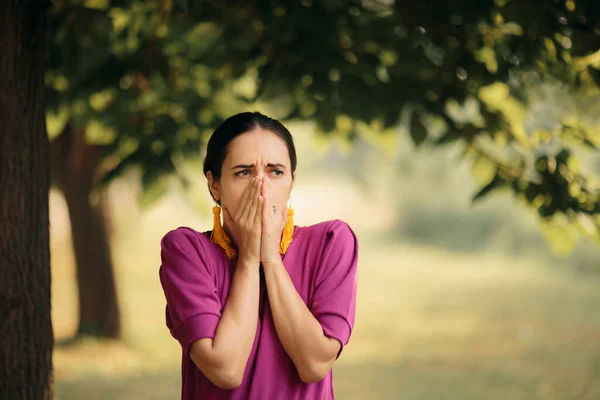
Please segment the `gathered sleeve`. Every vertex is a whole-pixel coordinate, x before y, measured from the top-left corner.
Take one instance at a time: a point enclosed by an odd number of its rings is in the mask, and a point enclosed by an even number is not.
[[[202,338],[213,338],[221,315],[221,303],[217,293],[215,277],[211,271],[207,253],[202,245],[200,234],[188,228],[179,228],[166,234],[161,241],[161,266],[159,272],[160,281],[166,298],[166,322],[172,336],[181,343],[184,354],[188,355],[191,344]]]
[[[356,305],[358,262],[358,242],[355,234],[347,224],[339,220],[335,220],[327,228],[325,235],[325,241],[316,278],[315,289],[311,303],[310,310],[321,325],[326,336],[336,339],[341,343],[340,353],[349,340],[354,325]]]

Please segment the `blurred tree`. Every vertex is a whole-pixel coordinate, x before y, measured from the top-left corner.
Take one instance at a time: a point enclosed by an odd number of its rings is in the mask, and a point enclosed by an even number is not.
[[[141,168],[143,193],[140,203],[149,204],[165,192],[167,185],[165,174],[174,173],[178,155],[197,155],[203,141],[200,130],[216,123],[218,116],[212,112],[211,94],[227,81],[228,75],[219,61],[224,50],[217,50],[219,31],[213,24],[194,25],[183,15],[170,17],[172,6],[169,2],[115,1],[57,1],[50,14],[51,37],[46,76],[49,135],[52,141],[52,161],[53,181],[63,193],[68,204],[77,269],[77,279],[79,294],[79,325],[76,336],[85,334],[116,338],[120,334],[119,313],[107,227],[106,198],[102,191],[93,191],[118,176],[133,165]]]
[[[0,398],[15,400],[50,400],[52,396],[49,383],[52,366],[52,350],[53,340],[50,309],[50,273],[48,196],[49,182],[49,148],[44,118],[45,114],[44,96],[45,14],[49,2],[8,0],[0,2],[0,101],[0,123],[2,130],[0,139]]]
[[[223,117],[258,103],[269,104],[280,119],[314,119],[322,131],[348,140],[398,126],[402,110],[408,111],[408,131],[415,144],[464,142],[466,157],[471,157],[484,185],[474,200],[504,186],[528,203],[545,221],[560,216],[579,225],[587,235],[599,239],[600,210],[598,181],[577,166],[577,149],[599,147],[598,122],[592,118],[599,98],[600,68],[600,2],[587,0],[423,0],[416,2],[385,0],[218,1],[55,0],[50,17],[52,31],[46,76],[49,134],[54,146],[54,179],[67,198],[72,224],[80,294],[80,332],[115,337],[118,333],[118,311],[101,195],[93,192],[134,166],[141,170],[142,204],[149,204],[167,191],[166,175],[175,175],[186,188],[189,182],[183,170],[183,160],[197,159],[210,132]],[[553,94],[574,100],[566,107],[554,107],[555,113],[546,113],[558,102],[544,98],[544,88],[557,82],[563,85]],[[538,111],[527,108],[534,103]]]

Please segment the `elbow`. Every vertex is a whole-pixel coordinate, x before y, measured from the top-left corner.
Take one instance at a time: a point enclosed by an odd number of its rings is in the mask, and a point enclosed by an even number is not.
[[[241,386],[243,379],[245,366],[238,365],[230,360],[226,362],[217,357],[211,357],[199,351],[197,347],[193,347],[190,355],[192,360],[196,366],[206,377],[211,383],[221,389],[228,390],[236,389]]]
[[[238,388],[241,386],[243,379],[243,372],[241,373],[237,371],[231,370],[222,370],[214,373],[211,380],[213,384],[221,389],[226,390],[233,390]]]
[[[212,384],[220,389],[227,390],[231,390],[239,388],[241,386],[244,379],[244,369],[232,363],[217,362],[213,360],[208,361],[203,359],[192,354],[192,360],[196,366]]]
[[[308,384],[318,382],[324,379],[329,373],[331,369],[331,364],[327,363],[311,363],[301,368],[298,369],[299,376],[301,381]]]

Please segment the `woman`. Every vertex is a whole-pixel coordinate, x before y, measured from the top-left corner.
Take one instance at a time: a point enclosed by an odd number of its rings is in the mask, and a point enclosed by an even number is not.
[[[217,204],[213,231],[199,232],[183,226],[166,234],[162,240],[160,278],[167,302],[166,321],[172,335],[182,345],[182,399],[334,399],[331,368],[349,339],[354,324],[357,277],[357,237],[346,223],[335,220],[304,227],[293,226],[293,210],[287,208],[295,176],[296,154],[292,136],[280,122],[256,112],[231,116],[216,129],[209,141],[204,167],[210,193]],[[222,208],[223,226],[219,220]]]

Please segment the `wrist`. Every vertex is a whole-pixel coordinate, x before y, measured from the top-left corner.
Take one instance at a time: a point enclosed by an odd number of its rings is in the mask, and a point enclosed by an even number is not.
[[[237,270],[249,271],[253,271],[254,270],[258,271],[260,264],[260,260],[249,257],[239,257],[238,260],[236,267]]]
[[[263,260],[261,263],[263,266],[263,268],[267,268],[267,269],[271,268],[275,268],[283,266],[283,263],[278,253],[276,258],[271,258]]]

